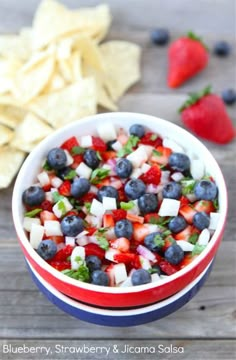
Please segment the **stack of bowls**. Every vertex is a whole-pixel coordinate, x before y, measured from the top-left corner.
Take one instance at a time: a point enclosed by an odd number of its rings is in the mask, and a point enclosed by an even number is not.
[[[92,116],[73,123],[55,132],[40,143],[29,155],[21,168],[14,187],[12,208],[14,224],[22,250],[27,260],[29,271],[39,288],[52,302],[63,310],[74,316],[87,321],[110,326],[126,326],[135,325],[159,319],[175,311],[191,299],[203,284],[211,270],[213,260],[216,254],[222,238],[227,214],[227,191],[222,173],[215,159],[204,145],[192,135],[176,125],[164,120],[143,114],[127,113],[108,113]],[[162,137],[167,137],[174,140],[192,153],[196,154],[203,162],[208,173],[215,179],[218,189],[220,215],[218,225],[209,243],[203,252],[187,266],[176,273],[166,278],[161,281],[132,287],[105,287],[86,283],[70,278],[53,268],[40,257],[30,244],[22,225],[23,221],[24,207],[22,203],[22,194],[25,189],[35,183],[36,176],[49,150],[59,145],[72,136],[79,135],[95,134],[97,125],[111,122],[117,127],[127,129],[134,123],[142,124],[147,128],[157,133]]]

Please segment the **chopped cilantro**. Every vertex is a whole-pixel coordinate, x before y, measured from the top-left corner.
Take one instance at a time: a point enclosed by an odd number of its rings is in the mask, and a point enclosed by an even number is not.
[[[158,157],[162,156],[163,155],[162,152],[158,151],[155,149],[152,151],[154,153],[152,154]]]
[[[190,180],[183,179],[182,181],[181,179],[182,190],[182,194],[185,195],[192,193],[193,193],[195,185],[196,185],[196,181],[192,179]]]
[[[81,264],[77,270],[72,270],[74,269],[68,270],[70,269],[64,270],[63,269],[62,273],[74,279],[79,280],[84,282],[88,282],[90,277],[89,274],[89,270],[87,266],[83,263],[84,264]]]
[[[75,209],[79,211],[81,210],[81,206],[79,202],[79,201],[72,197],[69,197],[68,199],[71,204],[73,207]]]
[[[198,239],[199,235],[200,234],[195,233],[193,234],[189,237],[188,242],[194,245],[195,245]]]
[[[169,223],[171,219],[172,218],[168,218],[159,216],[160,217],[151,216],[149,220],[149,223],[161,226],[163,226]]]
[[[206,247],[206,245],[200,245],[196,243],[193,249],[191,254],[192,256],[199,255]]]
[[[43,169],[47,171],[51,171],[52,169],[52,168],[49,164],[47,160],[46,160],[42,167]]]
[[[75,170],[73,169],[72,169],[68,172],[69,173],[65,175],[64,178],[66,180],[70,180],[74,179],[77,175]]]
[[[93,170],[90,180],[91,183],[94,184],[99,184],[100,181],[105,178],[109,175],[110,171],[109,169],[98,168],[94,170]]]
[[[98,244],[102,249],[107,250],[108,250],[109,246],[109,243],[105,236],[103,236],[99,235],[101,236],[96,236],[98,243]]]
[[[91,203],[87,202],[85,202],[84,205],[88,213],[89,212],[90,212],[91,207]]]
[[[151,142],[152,141],[155,141],[158,137],[158,135],[156,134],[152,134],[150,137]]]
[[[78,146],[74,146],[71,150],[71,154],[74,155],[80,155],[84,153],[85,151],[86,150],[82,147]]]
[[[96,233],[101,234],[103,234],[109,230],[109,228],[107,227],[103,227],[105,228],[99,228],[96,232]]]
[[[25,217],[29,217],[32,218],[34,217],[42,211],[42,210],[41,208],[37,208],[35,209],[34,209],[30,211],[25,213]]]
[[[128,201],[130,202],[120,202],[120,205],[121,209],[128,210],[132,209],[135,205],[136,204],[132,201]]]
[[[134,147],[136,147],[140,139],[137,136],[131,135],[128,140],[126,144],[123,147],[123,148],[118,151],[117,155],[118,157],[122,157],[131,153],[132,153]]]
[[[162,232],[162,236],[165,237],[169,236],[171,233],[171,231],[167,229]]]
[[[213,200],[213,203],[215,210],[219,210],[219,203],[218,198],[217,198]]]
[[[159,248],[164,246],[165,242],[162,237],[161,235],[156,235],[154,238],[154,243],[158,248],[159,246]]]
[[[101,155],[99,151],[96,151],[97,157],[99,160],[103,160],[102,159]]]
[[[63,216],[66,212],[66,207],[63,201],[64,200],[60,200],[57,204],[58,209],[61,211],[61,212]]]
[[[53,201],[56,202],[60,201],[61,200],[65,198],[56,191],[54,192],[52,192]]]

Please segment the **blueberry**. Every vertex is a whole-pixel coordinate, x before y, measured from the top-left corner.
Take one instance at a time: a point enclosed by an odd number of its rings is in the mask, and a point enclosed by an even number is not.
[[[89,255],[91,256],[87,256],[85,260],[86,262],[87,267],[88,267],[90,272],[92,272],[96,270],[100,270],[102,265],[102,263],[99,257],[94,255]]]
[[[71,195],[76,198],[81,197],[89,192],[90,187],[90,183],[87,179],[83,178],[75,178],[71,186]]]
[[[218,42],[214,45],[214,46],[213,50],[214,54],[219,56],[224,57],[228,56],[231,51],[231,46],[225,41],[220,41]]]
[[[231,105],[235,103],[236,101],[236,91],[233,89],[227,89],[223,90],[223,91],[221,95],[223,100],[227,105]]]
[[[149,272],[147,270],[143,269],[140,269],[136,270],[132,273],[131,278],[132,285],[137,286],[135,285],[140,285],[150,283],[151,281],[151,276]]]
[[[155,212],[157,208],[158,204],[157,197],[155,194],[149,193],[147,193],[143,195],[138,199],[138,205],[140,210],[142,214],[146,214],[148,213]]]
[[[128,239],[131,239],[133,232],[133,227],[132,223],[128,220],[124,219],[117,221],[115,225],[114,231],[117,238],[124,237]]]
[[[91,149],[87,149],[84,153],[83,158],[86,165],[92,169],[96,169],[99,165],[100,161],[97,154],[95,150]]]
[[[169,33],[167,29],[159,28],[155,29],[151,32],[151,40],[153,44],[158,45],[164,45],[168,43],[169,39]]]
[[[144,242],[145,245],[149,250],[157,252],[160,252],[164,244],[164,242],[162,234],[159,232],[153,232],[155,233],[151,233],[145,237]]]
[[[22,195],[23,201],[23,203],[26,205],[33,206],[40,205],[45,199],[45,193],[41,187],[37,186],[31,186],[23,192],[23,197]]]
[[[54,148],[50,150],[47,156],[47,161],[50,167],[56,170],[59,170],[65,167],[66,165],[67,159],[66,154],[64,150],[60,148]]]
[[[185,154],[181,153],[172,153],[169,158],[168,162],[170,167],[174,170],[176,170],[182,172],[186,171],[190,169],[190,161],[189,157]]]
[[[103,186],[98,190],[97,195],[97,197],[100,202],[102,202],[103,197],[108,197],[115,198],[117,201],[119,196],[117,189],[112,186]]]
[[[193,217],[193,224],[197,229],[202,230],[209,227],[210,222],[210,218],[208,214],[203,211],[201,212],[197,212]]]
[[[63,168],[58,170],[57,172],[57,176],[63,180],[65,180],[67,175],[71,172],[72,168],[70,167],[63,167]]]
[[[163,197],[163,198],[178,199],[180,198],[182,193],[181,190],[181,185],[173,181],[168,183],[164,186],[162,191]]]
[[[91,283],[96,285],[105,286],[109,286],[109,279],[108,274],[101,270],[96,270],[92,272],[91,277]]]
[[[187,227],[187,223],[185,219],[181,216],[177,216],[173,218],[172,218],[169,223],[168,226],[169,230],[173,233],[177,233],[183,230]]]
[[[169,246],[165,252],[164,255],[165,259],[171,264],[176,265],[180,263],[183,260],[184,256],[184,252],[180,246],[176,244],[172,244],[174,245]]]
[[[113,150],[114,151],[113,147],[111,146],[118,140],[115,139],[113,140],[111,140],[106,143],[107,147],[107,150]]]
[[[118,160],[115,167],[115,171],[117,175],[121,178],[127,178],[131,175],[133,168],[132,164],[129,160],[125,158],[122,158]]]
[[[136,136],[140,138],[144,136],[145,132],[145,128],[142,125],[138,124],[134,124],[130,127],[129,131],[130,135],[132,135]]]
[[[194,193],[197,199],[202,200],[213,200],[216,198],[218,191],[217,187],[214,182],[213,182],[209,180],[201,180],[199,183],[198,181],[194,188]]]
[[[61,222],[61,230],[63,234],[63,235],[72,237],[76,236],[84,230],[84,226],[83,221],[82,219],[75,215],[69,215],[65,217],[64,217]]]
[[[124,187],[125,193],[129,199],[133,200],[137,199],[141,196],[144,195],[146,188],[145,184],[139,179],[130,179],[125,185],[125,189]]]
[[[54,241],[53,241],[49,239],[48,240],[44,240],[41,242],[40,243],[37,249],[37,253],[45,260],[48,260],[54,257],[57,252],[57,247]]]

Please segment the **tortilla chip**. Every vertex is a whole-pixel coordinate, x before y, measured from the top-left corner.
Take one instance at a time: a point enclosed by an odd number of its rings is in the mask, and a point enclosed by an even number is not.
[[[73,38],[69,37],[67,38],[65,38],[60,41],[59,42],[57,45],[57,51],[56,58],[59,59],[69,59],[71,55],[72,50]]]
[[[58,68],[61,75],[64,80],[65,83],[70,83],[74,81],[73,74],[72,70],[71,65],[70,59],[59,59],[57,63],[58,64]]]
[[[82,71],[81,69],[82,65],[82,61],[81,56],[79,51],[74,51],[71,55],[70,61],[72,73],[73,79],[74,82],[79,81],[81,78],[82,80]]]
[[[16,107],[11,105],[4,105],[0,104],[0,124],[6,125],[12,129],[16,129],[15,128],[22,120],[25,115],[25,110],[21,108]]]
[[[100,71],[104,71],[104,65],[102,57],[99,49],[95,42],[92,40],[87,36],[78,36],[78,37],[74,39],[73,48],[73,49],[78,50],[79,50],[84,61],[85,62],[94,68]]]
[[[31,53],[31,33],[29,29],[23,29],[20,33],[19,35],[1,35],[0,38],[0,56],[11,59],[17,59],[20,61],[25,61],[30,57]]]
[[[42,93],[42,94],[46,94],[60,90],[66,86],[66,83],[64,79],[59,72],[60,71],[54,71],[54,73],[49,81],[49,82],[44,89]]]
[[[0,188],[7,188],[10,184],[18,171],[23,161],[25,156],[24,152],[17,150],[14,149],[10,147],[3,147],[1,148],[0,149],[0,170],[1,168],[0,175]]]
[[[52,128],[37,116],[31,113],[28,113],[20,124],[16,127],[14,137],[12,140],[11,145],[18,148],[23,149],[27,152],[26,148],[21,146],[21,144],[32,144],[37,143],[41,140],[53,132]]]
[[[92,8],[87,8],[76,10],[70,10],[61,4],[60,4],[54,0],[43,0],[36,11],[33,23],[33,49],[39,49],[45,46],[63,36],[77,32],[81,32],[81,33],[96,37],[103,32],[108,31],[111,22],[111,18],[108,5],[102,5]]]
[[[8,143],[9,143],[13,136],[13,131],[9,129],[9,128],[5,126],[0,124],[0,147]]]
[[[0,59],[0,93],[4,93],[12,91],[14,84],[14,76],[15,78],[17,72],[22,65],[22,62],[21,62],[16,59]]]
[[[66,87],[63,89],[51,94],[40,96],[36,100],[29,104],[30,109],[39,116],[49,123],[54,128],[58,128],[66,124],[86,116],[91,115],[96,113],[96,102],[97,104],[96,87],[95,82],[93,78],[85,78],[76,83]]]
[[[140,78],[140,59],[141,51],[140,47],[132,43],[124,41],[108,41],[110,42],[103,43],[100,47],[101,54],[102,54],[106,70],[106,86],[109,93],[114,101],[117,101],[127,90],[131,86],[137,82]]]

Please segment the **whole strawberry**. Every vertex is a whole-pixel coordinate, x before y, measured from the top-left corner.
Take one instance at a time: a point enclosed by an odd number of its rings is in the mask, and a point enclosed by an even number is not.
[[[207,66],[209,57],[208,52],[206,46],[202,43],[201,39],[191,32],[189,32],[187,36],[179,38],[170,45],[168,52],[168,60],[169,64],[168,75],[168,86],[172,88],[176,88],[190,78],[194,76],[202,70]]]
[[[232,121],[228,115],[223,100],[217,95],[211,93],[211,87],[209,86],[200,92],[191,94],[189,98],[183,105],[180,109],[181,117],[183,122],[187,128],[197,135],[207,140],[220,144],[225,144],[233,140],[235,136],[236,132]]]

